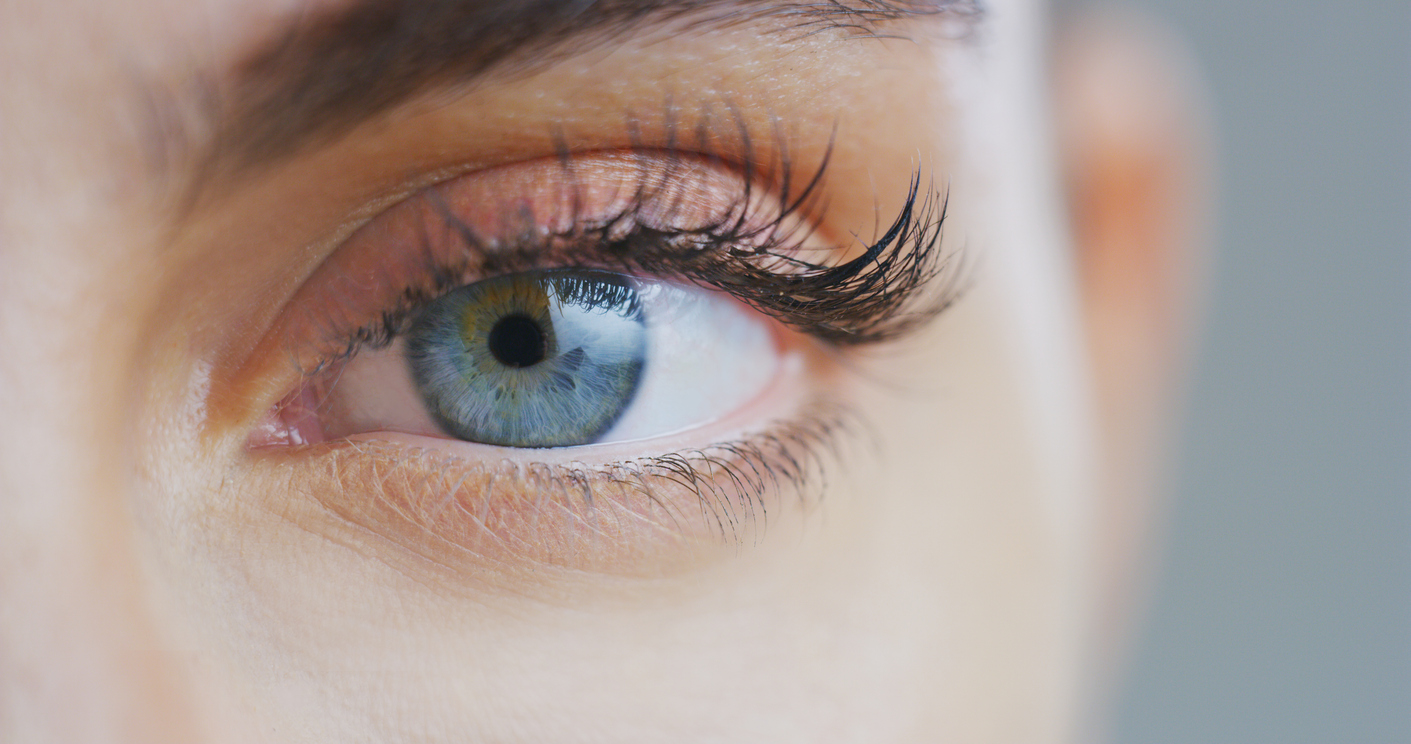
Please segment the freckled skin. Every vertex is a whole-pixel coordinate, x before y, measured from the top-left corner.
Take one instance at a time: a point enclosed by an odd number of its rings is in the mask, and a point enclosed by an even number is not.
[[[1118,389],[1155,397],[1122,356],[1163,335],[1145,327],[1095,325],[1070,278],[1062,200],[1044,153],[1050,136],[1041,8],[1028,0],[994,0],[981,41],[948,40],[919,26],[897,29],[918,43],[826,33],[782,36],[744,27],[615,38],[612,47],[484,86],[420,98],[375,121],[185,201],[181,186],[199,167],[151,114],[198,119],[198,100],[221,90],[192,70],[229,61],[267,25],[305,6],[280,0],[95,3],[18,1],[0,7],[0,122],[0,528],[0,740],[146,742],[1059,742],[1079,739],[1100,656],[1094,644],[1110,555],[1093,554],[1106,535],[1106,417]],[[287,338],[321,339],[319,323],[371,302],[394,303],[413,270],[379,264],[398,202],[437,180],[558,155],[561,142],[590,153],[667,145],[662,102],[729,112],[752,132],[782,132],[802,173],[827,158],[826,196],[808,216],[810,240],[849,257],[897,215],[916,169],[949,189],[945,244],[975,257],[964,297],[924,330],[884,348],[812,354],[786,379],[699,430],[557,454],[357,436],[316,449],[250,452],[251,433],[330,350],[285,344]],[[710,463],[779,462],[781,486],[753,501],[676,475],[662,454],[677,453],[715,479]],[[507,204],[544,204],[543,179],[510,171],[493,185],[502,198],[450,204],[475,225],[524,222]],[[819,391],[856,414],[857,423],[788,428]],[[690,454],[764,429],[769,460],[726,447]],[[689,171],[705,185],[679,208],[692,215],[731,179]],[[789,463],[795,444],[825,430],[831,443]],[[1131,251],[1176,243],[1123,232]],[[1081,339],[1094,335],[1112,355],[1092,361]],[[1120,304],[1103,307],[1124,317],[1165,317]],[[319,310],[298,319],[281,313],[300,302]],[[577,360],[564,358],[563,374],[582,385]],[[741,465],[734,478],[772,477]],[[1124,303],[1162,294],[1126,291]]]

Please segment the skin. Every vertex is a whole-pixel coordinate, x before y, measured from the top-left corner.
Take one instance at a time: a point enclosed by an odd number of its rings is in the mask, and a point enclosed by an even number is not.
[[[19,0],[0,12],[0,411],[0,740],[21,742],[490,741],[1061,742],[1086,735],[1112,658],[1145,520],[1144,502],[1179,347],[1200,172],[1180,76],[1146,30],[1124,20],[1091,19],[1052,46],[1042,8],[1023,0],[995,0],[975,42],[948,40],[922,22],[901,28],[913,41],[848,38],[834,32],[786,42],[748,27],[702,33],[647,33],[505,82],[424,96],[352,131],[249,174],[220,174],[188,199],[197,161],[158,136],[159,161],[141,90],[165,90],[178,113],[194,111],[192,69],[221,71],[270,24],[300,5],[272,0],[84,4]],[[708,101],[727,95],[755,132],[786,121],[798,164],[819,163],[836,128],[821,235],[868,235],[898,210],[914,168],[951,187],[946,245],[965,246],[975,265],[964,299],[912,337],[809,367],[810,378],[864,412],[876,439],[832,470],[825,499],[781,497],[769,531],[738,546],[691,534],[640,552],[629,533],[572,559],[550,553],[457,551],[455,561],[410,551],[406,527],[372,519],[352,531],[319,504],[363,493],[333,480],[290,489],[291,464],[262,461],[245,446],[253,427],[294,382],[265,338],[300,286],[363,225],[425,185],[555,154],[552,124],[570,131],[575,152],[632,146],[623,111],[650,111],[682,89]],[[719,431],[680,435],[672,446],[700,446],[793,404],[777,397],[743,406]],[[663,443],[611,444],[603,459],[668,451]]]

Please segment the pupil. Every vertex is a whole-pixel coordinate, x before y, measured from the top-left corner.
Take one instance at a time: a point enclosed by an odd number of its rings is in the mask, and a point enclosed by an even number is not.
[[[494,357],[504,365],[514,368],[528,367],[538,363],[546,357],[546,347],[544,334],[536,321],[523,315],[510,315],[497,322],[491,329],[488,339],[488,346]]]

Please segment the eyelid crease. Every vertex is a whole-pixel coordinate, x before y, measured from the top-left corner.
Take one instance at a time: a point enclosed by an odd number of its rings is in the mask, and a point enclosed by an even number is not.
[[[627,575],[657,575],[687,568],[703,555],[757,545],[786,506],[808,511],[825,490],[826,469],[845,458],[841,445],[866,429],[861,418],[839,403],[817,400],[799,416],[734,440],[685,451],[604,464],[499,461],[487,463],[389,441],[341,441],[295,448],[255,459],[254,466],[278,472],[285,457],[301,459],[288,494],[315,505],[312,519],[293,504],[279,510],[331,538],[359,542],[369,534],[394,543],[420,559],[463,578],[473,566],[539,566]]]

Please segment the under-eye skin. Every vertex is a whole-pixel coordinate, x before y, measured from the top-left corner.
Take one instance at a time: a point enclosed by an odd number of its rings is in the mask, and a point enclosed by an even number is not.
[[[349,239],[295,296],[267,339],[270,348],[291,350],[300,376],[250,439],[260,467],[292,466],[326,510],[420,552],[479,554],[517,545],[511,553],[541,562],[580,565],[585,554],[647,557],[646,542],[675,544],[684,535],[735,537],[755,532],[783,498],[817,499],[815,478],[856,418],[809,366],[845,349],[901,338],[957,299],[958,266],[940,250],[944,198],[912,178],[902,210],[870,243],[850,248],[822,242],[808,213],[819,203],[823,169],[802,182],[776,166],[769,190],[759,185],[750,169],[730,170],[723,159],[672,151],[591,154],[518,164],[436,185],[391,208]],[[679,326],[698,341],[701,375],[720,390],[713,399],[704,383],[664,394],[657,389],[679,376],[655,356],[653,329]],[[419,410],[427,426],[388,424],[376,414],[343,416],[383,380],[367,368],[406,375],[408,394],[393,412]],[[656,307],[696,308],[694,327],[653,313]],[[716,418],[728,422],[701,436],[679,432]],[[655,400],[696,400],[697,409],[668,411]],[[618,528],[606,529],[597,520],[616,513]],[[733,415],[752,400],[750,416]],[[583,553],[585,539],[600,549]]]
[[[418,389],[443,431],[466,441],[515,447],[559,447],[592,443],[618,420],[637,391],[647,353],[647,334],[637,293],[626,278],[604,272],[558,271],[516,274],[485,280],[449,292],[423,308],[407,332],[406,357]]]

